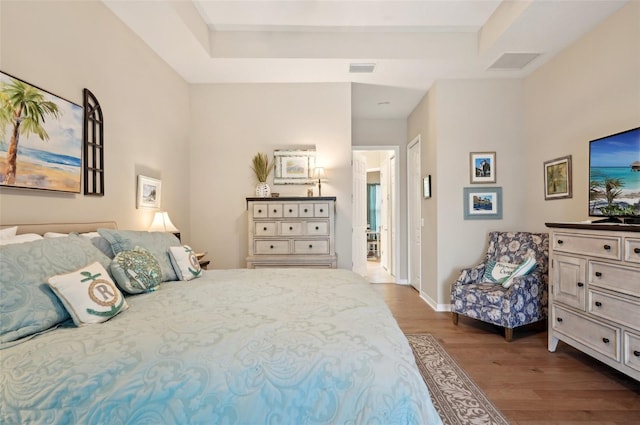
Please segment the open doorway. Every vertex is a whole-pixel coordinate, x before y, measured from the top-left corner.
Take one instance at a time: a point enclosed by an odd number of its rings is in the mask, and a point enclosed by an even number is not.
[[[360,226],[354,224],[353,247],[353,269],[368,278],[369,282],[396,282],[397,271],[398,235],[399,224],[398,217],[399,167],[397,163],[399,156],[398,147],[375,146],[377,147],[354,147],[354,175],[353,179],[354,187],[354,215],[361,217]]]

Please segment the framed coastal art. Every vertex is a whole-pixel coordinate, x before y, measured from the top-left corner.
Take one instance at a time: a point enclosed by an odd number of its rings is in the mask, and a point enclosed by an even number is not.
[[[464,220],[470,220],[502,219],[502,187],[469,187],[463,188]]]
[[[274,150],[275,171],[274,176],[274,184],[312,184],[316,182],[312,175],[313,171],[315,167],[316,151],[311,149],[293,149],[289,150]]]
[[[496,152],[470,152],[470,183],[475,184],[496,183]]]
[[[544,162],[544,182],[545,200],[572,198],[572,178],[571,155],[562,157]]]
[[[137,199],[136,208],[147,208],[156,209],[160,208],[161,202],[161,181],[153,178],[141,175],[138,175],[137,190]]]
[[[82,168],[83,107],[15,77],[0,71],[0,186],[80,193]]]

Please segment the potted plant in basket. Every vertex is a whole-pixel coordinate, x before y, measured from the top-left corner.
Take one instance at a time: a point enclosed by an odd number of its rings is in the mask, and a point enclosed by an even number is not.
[[[256,185],[256,197],[269,197],[271,192],[269,186],[266,182],[268,177],[270,173],[273,169],[275,164],[272,160],[271,163],[267,154],[257,153],[253,158],[251,167],[255,174],[259,184]]]

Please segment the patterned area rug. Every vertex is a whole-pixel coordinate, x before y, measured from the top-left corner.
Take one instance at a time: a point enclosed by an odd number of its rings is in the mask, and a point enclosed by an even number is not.
[[[509,422],[489,400],[480,389],[456,363],[431,334],[415,334],[413,335],[406,335],[413,350],[419,370],[429,389],[434,406],[440,415],[445,425],[471,424],[486,425],[490,424],[495,425],[509,424]]]

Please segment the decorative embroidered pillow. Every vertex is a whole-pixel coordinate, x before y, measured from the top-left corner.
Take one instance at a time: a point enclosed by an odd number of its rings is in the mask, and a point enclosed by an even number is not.
[[[162,281],[162,271],[156,258],[147,250],[136,246],[134,250],[120,251],[114,258],[111,263],[110,268],[111,272],[119,287],[124,291],[130,294],[136,294],[144,292],[156,290]]]
[[[202,270],[196,255],[192,248],[187,245],[179,247],[170,247],[169,251],[172,264],[180,280],[188,281],[201,276]]]
[[[508,288],[513,285],[514,279],[515,277],[524,276],[528,274],[536,268],[537,264],[535,258],[529,257],[519,265],[517,267],[509,277],[502,282],[502,286],[505,288]]]
[[[48,284],[63,304],[77,326],[104,322],[122,311],[126,310],[128,306],[123,296],[111,279],[104,267],[97,261],[85,267],[72,273],[54,276],[48,279]]]
[[[171,281],[178,280],[169,257],[169,247],[182,245],[177,237],[170,233],[166,232],[156,232],[125,230],[103,229],[98,229],[98,233],[109,242],[114,255],[126,250],[133,250],[137,245],[150,251],[159,262],[162,272],[162,281]]]
[[[487,264],[485,269],[484,278],[484,282],[501,283],[509,277],[518,266],[518,264],[514,264],[503,262],[497,262],[491,259]]]

